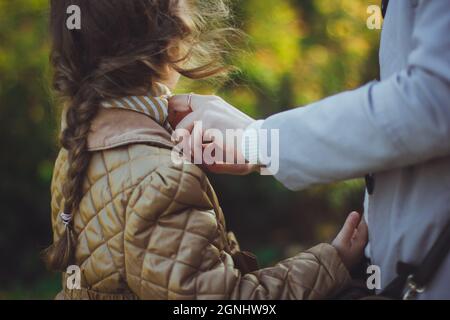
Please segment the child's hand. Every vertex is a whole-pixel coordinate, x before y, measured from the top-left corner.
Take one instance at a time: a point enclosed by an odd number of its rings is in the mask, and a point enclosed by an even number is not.
[[[336,248],[341,259],[346,267],[350,271],[360,262],[363,256],[364,249],[368,240],[368,229],[364,220],[358,212],[352,212],[347,218],[341,230],[331,244]]]

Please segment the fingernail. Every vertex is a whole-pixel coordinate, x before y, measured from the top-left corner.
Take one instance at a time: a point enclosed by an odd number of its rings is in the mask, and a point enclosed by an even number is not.
[[[174,143],[178,143],[180,140],[180,138],[176,132],[174,132],[171,137],[172,142]]]

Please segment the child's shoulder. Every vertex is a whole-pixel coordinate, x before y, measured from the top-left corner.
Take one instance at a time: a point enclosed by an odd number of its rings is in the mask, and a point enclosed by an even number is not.
[[[92,152],[92,156],[87,170],[84,188],[86,192],[92,189],[110,190],[111,194],[127,193],[128,194],[136,192],[159,197],[158,194],[190,205],[206,205],[210,201],[205,201],[206,194],[210,192],[210,185],[206,174],[197,166],[183,159],[170,149],[146,144],[131,144],[126,146],[105,150]],[[59,153],[54,168],[52,191],[52,195],[61,195],[67,169],[67,163],[68,155],[66,150],[62,149]]]
[[[94,153],[91,161],[91,165],[88,174],[89,178],[102,173],[94,171],[101,169],[110,175],[112,179],[122,180],[129,179],[132,185],[144,184],[150,180],[154,180],[155,176],[159,177],[168,184],[173,184],[178,187],[186,185],[192,186],[205,190],[208,184],[206,175],[201,168],[182,158],[179,154],[168,148],[157,146],[150,144],[131,144],[126,146]]]

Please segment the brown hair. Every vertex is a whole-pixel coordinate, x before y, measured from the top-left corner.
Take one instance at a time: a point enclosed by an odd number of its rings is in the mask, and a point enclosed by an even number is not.
[[[170,67],[187,77],[194,79],[206,78],[226,73],[227,69],[223,59],[227,44],[227,36],[232,29],[225,27],[229,17],[229,10],[225,0],[51,0],[50,21],[50,30],[52,46],[50,59],[54,72],[54,89],[67,103],[66,118],[66,126],[60,138],[62,146],[68,151],[68,169],[63,191],[65,201],[64,213],[72,217],[77,210],[83,195],[84,176],[90,161],[90,154],[87,149],[87,137],[90,130],[91,122],[96,115],[101,101],[125,96],[146,94],[151,88],[154,81],[163,79],[165,71]],[[42,254],[49,269],[62,271],[72,262],[75,245],[75,239],[71,219],[62,235]],[[67,10],[70,5],[77,5],[81,10],[81,30],[69,30],[66,26]]]

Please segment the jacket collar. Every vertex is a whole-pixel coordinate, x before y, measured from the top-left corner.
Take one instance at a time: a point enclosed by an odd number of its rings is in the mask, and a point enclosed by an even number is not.
[[[151,93],[146,96],[142,96],[126,97],[109,101],[105,101],[91,125],[91,130],[88,137],[88,151],[95,151],[106,150],[126,145],[138,143],[146,143],[170,149],[174,147],[171,137],[172,129],[167,121],[168,113],[168,98],[171,94],[169,88],[157,82],[153,87]]]
[[[151,117],[142,113],[137,112],[126,109],[112,108],[101,108],[91,125],[91,130],[88,139],[88,151],[97,151],[106,150],[132,144],[145,143],[169,149],[171,149],[175,146],[171,139],[171,135],[169,131]]]
[[[151,118],[162,126],[170,130],[170,127],[167,122],[168,114],[168,99],[171,95],[170,90],[163,84],[157,82],[153,85],[152,90],[149,94],[142,96],[131,96],[105,101],[101,104],[103,108],[112,109],[123,109],[141,113]]]

